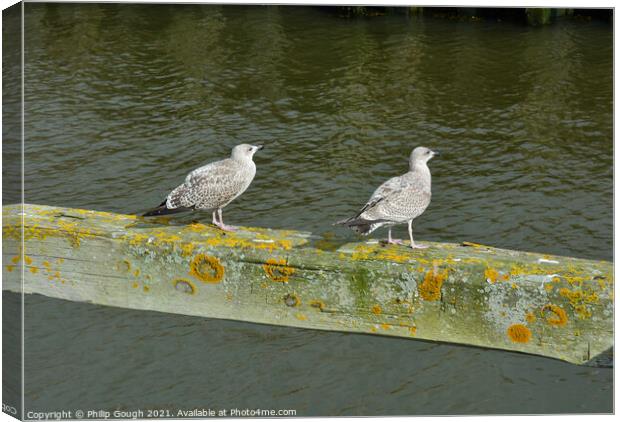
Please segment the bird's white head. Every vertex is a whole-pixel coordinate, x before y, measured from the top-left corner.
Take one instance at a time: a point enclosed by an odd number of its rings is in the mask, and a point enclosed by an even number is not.
[[[232,149],[231,158],[240,161],[244,161],[248,160],[252,161],[253,155],[259,150],[263,149],[262,145],[241,144],[236,146]]]
[[[428,148],[420,146],[415,148],[411,153],[409,162],[410,164],[410,169],[413,170],[417,165],[422,164],[426,164],[429,160],[435,156],[439,155],[439,152],[433,151]]]

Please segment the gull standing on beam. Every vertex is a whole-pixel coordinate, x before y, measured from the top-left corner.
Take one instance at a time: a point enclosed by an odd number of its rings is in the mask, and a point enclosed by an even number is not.
[[[207,210],[213,212],[213,224],[225,231],[235,231],[236,227],[223,224],[222,209],[246,190],[254,178],[256,171],[256,167],[252,157],[257,151],[263,149],[262,145],[257,146],[246,144],[241,144],[233,148],[230,158],[208,164],[192,171],[187,176],[184,183],[174,189],[158,207],[142,215],[145,216],[154,216],[170,214],[190,210]]]
[[[426,248],[427,246],[414,243],[412,232],[412,221],[422,214],[428,206],[431,200],[431,174],[427,164],[430,159],[439,154],[425,147],[417,147],[412,151],[409,161],[409,171],[403,175],[390,179],[377,188],[368,201],[354,217],[337,222],[337,224],[346,226],[363,235],[367,235],[382,226],[388,226],[388,244],[402,244],[402,241],[391,237],[391,226],[407,222],[411,248]]]

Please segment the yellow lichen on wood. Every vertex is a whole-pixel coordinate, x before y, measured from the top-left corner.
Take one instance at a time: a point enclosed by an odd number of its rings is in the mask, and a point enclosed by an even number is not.
[[[247,239],[230,236],[224,236],[219,235],[214,237],[209,238],[204,241],[208,246],[215,247],[222,246],[230,248],[245,248],[266,250],[270,252],[277,250],[290,250],[292,247],[292,242],[287,239],[274,239],[273,242],[256,242]]]
[[[486,267],[488,268],[485,269],[484,276],[486,281],[491,283],[495,283],[498,279],[499,275],[498,271],[493,268]]]
[[[546,322],[551,325],[556,326],[563,326],[567,324],[568,318],[566,312],[560,307],[556,305],[552,304],[548,304],[542,307],[541,314],[544,318],[548,310],[552,315],[550,316],[546,316]]]
[[[423,281],[419,287],[420,296],[425,300],[430,301],[437,301],[441,299],[441,288],[448,275],[448,270],[446,269],[438,273],[435,269],[432,269],[427,272]]]
[[[192,295],[194,295],[197,291],[196,285],[191,281],[187,279],[182,278],[178,278],[178,279],[173,280],[173,285],[175,289],[176,290]]]
[[[309,303],[310,306],[318,309],[322,311],[324,310],[325,306],[324,302],[323,302],[319,300],[311,300]]]
[[[583,320],[591,317],[592,313],[588,306],[599,302],[599,297],[597,293],[591,290],[584,290],[579,286],[583,286],[583,282],[577,283],[576,289],[572,290],[566,287],[559,289],[559,294],[563,297],[567,298],[576,315]]]
[[[355,247],[351,256],[351,259],[356,260],[367,260],[371,259],[378,260],[386,260],[399,263],[407,262],[412,259],[412,257],[407,250],[404,250],[400,247],[392,245],[383,247],[376,245],[368,245],[362,244]],[[402,252],[406,251],[406,253]]]
[[[284,303],[288,306],[292,307],[296,307],[300,305],[301,304],[301,300],[298,295],[288,293],[284,298]]]
[[[268,277],[273,281],[278,282],[288,282],[290,276],[294,274],[295,269],[287,265],[286,259],[276,259],[270,258],[263,264],[263,268]]]
[[[209,256],[205,254],[197,254],[190,263],[190,274],[200,280],[207,283],[218,283],[222,280],[225,271],[224,268],[217,257]]]
[[[241,229],[234,233],[225,233],[208,225],[187,225],[173,217],[166,223],[156,219],[132,221],[112,215],[103,219],[93,213],[41,206],[46,215],[28,219],[26,249],[33,262],[29,266],[22,253],[16,256],[21,240],[18,227],[22,215],[17,207],[8,207],[3,229],[16,237],[5,239],[5,274],[12,292],[20,289],[20,261],[26,271],[24,290],[75,301],[191,315],[348,332],[364,332],[458,343],[538,354],[580,363],[608,348],[613,331],[613,263],[489,248],[469,248],[430,242],[428,250],[412,250],[406,246],[336,242],[318,254],[316,237],[295,233],[284,240],[280,231]],[[59,219],[78,232],[77,241],[57,224]],[[221,278],[221,284],[204,285],[204,277]],[[274,283],[272,277],[282,280],[289,275],[288,285]],[[291,268],[295,275],[280,271],[278,266]],[[102,236],[92,236],[90,230],[105,232]],[[81,244],[80,248],[70,248],[67,239],[75,245]],[[270,276],[263,265],[272,264]],[[544,304],[553,304],[563,309],[558,310]],[[219,275],[214,260],[222,267]],[[24,214],[36,212],[28,207]],[[596,316],[585,322],[582,317]],[[71,214],[85,216],[71,219]],[[67,263],[59,265],[62,256]],[[12,224],[16,230],[5,229]]]

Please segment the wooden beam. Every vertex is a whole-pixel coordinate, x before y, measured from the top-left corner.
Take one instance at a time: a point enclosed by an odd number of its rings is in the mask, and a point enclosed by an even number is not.
[[[145,219],[131,215],[34,205],[17,206],[3,206],[3,289],[21,292],[21,265],[24,265],[23,291],[74,301],[127,308],[335,331],[356,332],[454,343],[543,355],[578,364],[590,363],[613,346],[613,270],[612,263],[499,249],[470,243],[454,244],[428,242],[430,249],[414,251],[404,246],[386,246],[374,241],[341,244],[297,231],[245,228],[235,233],[225,233],[209,225],[197,224],[183,225],[170,218]],[[22,216],[24,224],[24,250],[20,245]]]

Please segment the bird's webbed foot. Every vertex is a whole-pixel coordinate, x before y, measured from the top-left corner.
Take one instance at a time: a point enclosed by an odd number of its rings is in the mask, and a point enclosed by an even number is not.
[[[219,222],[215,225],[219,228],[224,231],[229,232],[234,232],[238,230],[238,228],[234,226],[228,225],[221,223],[220,224]]]

